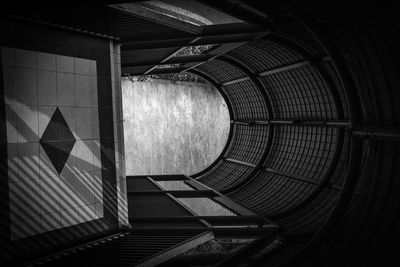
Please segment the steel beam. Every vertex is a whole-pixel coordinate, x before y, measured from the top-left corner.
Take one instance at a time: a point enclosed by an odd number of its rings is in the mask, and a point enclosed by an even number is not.
[[[296,180],[312,184],[317,185],[319,184],[319,181],[312,178],[306,177],[291,173],[283,172],[282,171],[270,168],[265,168],[264,170],[270,173],[271,173],[283,176]]]
[[[348,121],[339,120],[329,121],[320,121],[314,120],[316,121],[302,120],[290,120],[284,119],[286,120],[236,120],[232,121],[232,123],[237,124],[250,126],[265,125],[293,125],[300,126],[298,125],[311,126],[316,126],[337,127],[348,127],[352,124]]]
[[[175,181],[180,180],[184,181],[189,180],[185,175],[148,175],[147,178],[150,178],[156,181]],[[132,178],[130,177],[128,176],[128,178]],[[141,177],[143,177],[142,175]]]
[[[194,39],[191,37],[184,37],[170,38],[172,37],[164,39],[144,40],[133,41],[129,42],[124,42],[121,47],[121,51],[140,50],[149,50],[159,48],[169,48],[187,46],[191,39]],[[200,39],[196,42],[190,45],[194,46],[212,44],[221,44],[243,42],[249,42],[259,35],[256,33],[240,33],[231,35],[227,34],[225,35],[198,36]]]
[[[189,34],[184,32],[172,35],[170,34],[164,36],[162,35],[155,36],[148,39],[140,40],[136,38],[131,39],[127,38],[124,39],[123,45],[140,45],[148,43],[160,43],[165,42],[184,41],[181,39],[192,38],[199,38],[197,42],[201,43],[203,39],[210,39],[217,40],[225,38],[240,38],[236,41],[241,41],[240,39],[247,35],[250,39],[258,35],[266,32],[267,31],[263,28],[253,26],[246,23],[229,23],[231,24],[211,25],[206,25],[201,27],[202,30],[200,34]],[[141,46],[142,48],[146,48],[146,46]]]
[[[242,225],[255,224],[260,225],[267,224],[271,223],[261,216],[253,216],[180,216],[158,217],[139,217],[133,216],[131,221],[138,222],[195,222],[199,220],[199,219],[203,219],[211,223],[220,224],[235,225],[244,224]]]
[[[226,56],[224,56],[219,59],[229,64],[243,72],[251,81],[258,90],[263,97],[264,102],[266,106],[267,112],[267,119],[273,119],[274,115],[271,100],[271,98],[263,84],[258,78],[256,73],[253,72],[247,65],[236,59],[231,58]],[[250,174],[241,182],[227,189],[223,190],[223,193],[226,194],[235,190],[239,188],[251,180],[259,170],[262,166],[263,163],[269,155],[271,146],[272,146],[272,142],[274,134],[274,128],[271,126],[269,126],[268,137],[266,146],[260,159],[257,164],[254,165],[254,168]]]
[[[258,75],[262,77],[265,76],[289,70],[301,67],[309,64],[309,62],[307,61],[302,61],[294,63],[284,66],[269,70],[258,73]]]
[[[178,228],[174,227],[143,227],[136,226],[134,232],[139,233],[153,233],[151,234],[163,233],[165,234],[167,232],[172,234],[175,233],[179,234],[192,233],[198,233],[204,231],[212,231],[216,237],[230,237],[234,238],[247,237],[258,237],[261,235],[273,234],[277,232],[278,228],[276,225],[272,224],[270,225],[264,225],[264,227],[250,227],[246,226],[240,227],[233,226],[229,227],[183,227]]]
[[[356,137],[367,138],[374,138],[390,140],[395,141],[400,141],[400,128],[396,127],[383,127],[365,126],[363,127],[356,127],[349,129],[349,134]]]
[[[250,80],[250,77],[246,77],[248,76],[240,78],[239,78],[226,82],[222,83],[222,86],[225,86],[240,82],[246,81]]]
[[[268,16],[264,14],[253,9],[248,9],[250,8],[242,3],[233,3],[229,1],[221,0],[223,1],[207,0],[199,0],[199,2],[216,9],[222,12],[231,16],[239,19],[248,23],[260,26],[265,27],[270,24],[268,18]]]
[[[135,67],[140,66],[157,65],[176,64],[180,64],[195,63],[208,61],[211,57],[210,55],[206,54],[199,54],[201,55],[183,56],[179,56],[171,57],[166,60],[161,61],[163,62],[155,61],[149,61],[129,62],[124,62],[122,63],[122,67]]]
[[[196,25],[183,21],[171,16],[168,16],[160,12],[156,12],[151,8],[143,6],[139,3],[135,4],[129,3],[120,3],[122,4],[109,5],[109,7],[116,9],[127,14],[142,18],[148,20],[154,21],[160,24],[173,28],[189,33],[194,34],[200,34],[202,29],[201,30],[201,26]]]
[[[247,43],[248,42],[240,42],[238,43],[233,43],[225,44],[223,47],[223,49],[220,49],[217,54],[212,55],[212,56],[209,60],[209,61],[214,59],[230,51]],[[200,63],[198,63],[185,69],[183,72],[187,71],[196,67],[201,66],[199,65],[206,63],[204,62]]]
[[[236,163],[239,164],[250,167],[255,168],[256,166],[256,164],[254,164],[246,162],[243,161],[230,158],[223,158],[223,160],[230,162]]]
[[[128,191],[127,194],[129,196],[144,196],[159,195],[170,194],[174,196],[174,197],[189,198],[215,197],[220,196],[213,191],[209,190],[149,190],[147,191]]]

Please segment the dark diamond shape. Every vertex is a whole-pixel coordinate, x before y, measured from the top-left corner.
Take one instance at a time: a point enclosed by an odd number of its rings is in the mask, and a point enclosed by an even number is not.
[[[60,174],[63,169],[73,147],[76,141],[73,134],[67,124],[62,114],[57,107],[43,134],[40,140],[40,143],[59,174]]]

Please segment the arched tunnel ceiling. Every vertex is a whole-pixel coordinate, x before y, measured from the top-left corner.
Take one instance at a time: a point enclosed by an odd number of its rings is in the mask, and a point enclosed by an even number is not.
[[[373,198],[368,192],[376,191],[371,184],[365,183],[366,171],[373,169],[377,170],[383,167],[377,163],[372,167],[366,167],[365,162],[381,153],[387,157],[393,156],[396,150],[389,152],[389,143],[396,146],[383,132],[380,136],[387,141],[363,141],[354,131],[365,121],[369,120],[362,108],[370,109],[362,96],[363,88],[357,83],[364,79],[355,72],[361,59],[344,46],[357,44],[359,36],[346,40],[328,37],[312,22],[302,17],[285,14],[274,18],[272,29],[250,41],[227,50],[215,57],[211,56],[200,64],[181,65],[176,71],[188,71],[206,79],[220,90],[231,109],[231,135],[225,150],[219,159],[207,169],[193,176],[203,183],[226,194],[240,204],[258,214],[275,221],[281,228],[283,236],[289,240],[285,245],[289,252],[283,252],[280,259],[289,257],[289,262],[298,266],[300,259],[310,263],[309,256],[322,257],[323,266],[329,265],[326,261],[333,258],[331,265],[336,265],[349,255],[325,245],[329,242],[336,242],[355,251],[373,247],[372,243],[380,238],[357,231],[349,232],[356,219],[348,218],[341,227],[336,223],[343,221],[344,215],[363,216],[363,204],[370,203],[371,208],[379,203],[372,204]],[[357,236],[369,241],[368,245],[353,241]],[[373,62],[363,61],[364,69],[372,68]],[[371,145],[383,150],[371,154]],[[393,182],[393,172],[386,177]],[[380,62],[382,68],[387,62]],[[383,96],[378,101],[386,101]],[[362,194],[361,187],[367,190]],[[380,218],[375,218],[377,225]],[[324,258],[324,253],[331,255]]]
[[[193,176],[203,183],[224,193],[245,207],[277,222],[286,241],[281,252],[271,259],[273,263],[287,262],[288,266],[353,266],[384,257],[394,258],[396,251],[395,243],[399,240],[399,195],[400,159],[399,155],[400,89],[400,60],[398,36],[398,21],[390,6],[364,4],[362,11],[357,4],[349,4],[345,10],[340,2],[333,1],[323,4],[316,1],[286,5],[277,1],[269,1],[269,9],[251,1],[225,1],[221,4],[213,1],[201,1],[246,22],[237,24],[205,26],[197,33],[171,27],[104,6],[91,7],[94,17],[89,20],[85,15],[88,7],[81,7],[76,21],[43,11],[35,16],[43,20],[35,22],[56,27],[71,25],[71,30],[79,30],[79,25],[86,25],[86,32],[121,40],[122,74],[130,75],[189,72],[203,77],[220,90],[229,106],[232,123],[229,141],[224,151],[215,163],[205,170]],[[216,43],[220,45],[204,54],[187,57],[173,57],[182,47]],[[18,20],[32,19],[35,15],[13,17]],[[174,64],[174,68],[159,69],[155,66]]]

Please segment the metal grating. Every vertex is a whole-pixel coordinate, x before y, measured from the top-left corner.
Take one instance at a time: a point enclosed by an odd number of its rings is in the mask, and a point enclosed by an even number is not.
[[[288,19],[287,21],[278,24],[276,30],[274,33],[278,35],[288,39],[307,50],[307,52],[316,57],[324,56],[324,50],[314,38],[308,30],[306,29],[293,18],[292,20]]]
[[[344,116],[344,119],[349,119],[349,111],[346,98],[345,95],[344,90],[337,74],[334,68],[333,63],[329,60],[324,60],[323,62],[323,66],[327,73],[332,79],[339,94],[341,103],[342,103]]]
[[[335,104],[326,84],[318,73],[309,64],[301,67],[294,69],[272,74],[261,78],[270,94],[271,100],[275,114],[275,118],[286,119],[336,119],[336,111]]]
[[[336,190],[328,188],[325,188],[314,200],[305,207],[282,219],[277,222],[284,226],[286,231],[291,232],[304,233],[308,233],[313,232],[319,229],[325,221],[329,215],[337,200],[340,192]]]
[[[233,134],[231,142],[227,151],[225,157],[247,162],[249,163],[256,164],[259,162],[262,157],[267,143],[268,133],[268,126],[265,125],[253,127],[249,127],[245,125],[233,125]]]
[[[213,188],[220,191],[228,188],[240,182],[246,178],[250,174],[253,169],[252,167],[247,166],[232,162],[222,160],[207,173],[199,177],[199,181],[204,184]]]
[[[268,114],[266,105],[265,100],[260,92],[257,88],[251,81],[247,80],[247,81],[238,82],[230,85],[223,86],[223,90],[229,98],[232,104],[234,112],[235,119],[245,119],[262,120],[268,119]]]
[[[122,266],[134,266],[157,254],[169,249],[193,237],[195,235],[182,233],[178,235],[172,235],[167,233],[163,234],[153,234],[149,233],[145,234],[137,233],[129,233],[120,236],[93,243],[88,246],[64,253],[56,258],[50,259],[36,266],[69,266]]]
[[[226,54],[229,56],[235,58],[244,64],[257,73],[283,66],[288,65],[292,63],[304,60],[302,56],[295,52],[274,42],[266,40],[256,40],[256,41],[242,46],[235,49]]]
[[[229,64],[223,61],[215,59],[215,60],[208,62],[197,67],[195,68],[204,73],[205,73],[214,80],[218,83],[222,83],[247,76],[243,72]]]
[[[274,140],[269,157],[263,167],[270,168],[289,173],[311,178],[317,181],[322,179],[331,163],[337,140],[337,128],[302,126],[276,126]]]
[[[276,214],[288,209],[306,197],[315,186],[314,184],[296,180],[280,175],[266,171],[262,171],[256,176],[245,187],[227,195],[238,203],[260,215],[268,217]]]

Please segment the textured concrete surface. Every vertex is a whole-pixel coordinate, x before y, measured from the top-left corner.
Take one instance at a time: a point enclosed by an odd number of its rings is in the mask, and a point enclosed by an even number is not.
[[[123,77],[122,84],[126,163],[127,175],[160,174],[172,174],[176,173],[193,174],[205,168],[217,158],[225,146],[229,131],[229,114],[224,100],[215,88],[206,84],[183,82],[174,82],[163,80],[149,80],[145,82],[133,82]]]

